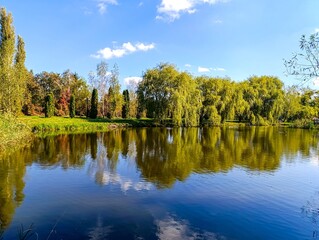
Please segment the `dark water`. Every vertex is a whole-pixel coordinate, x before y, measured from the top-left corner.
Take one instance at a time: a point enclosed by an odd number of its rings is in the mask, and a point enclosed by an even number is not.
[[[23,226],[26,231],[32,223],[32,236],[28,239],[282,239],[319,239],[319,164],[318,133],[299,129],[281,129],[271,128],[225,129],[140,129],[118,130],[106,133],[74,135],[63,135],[35,140],[30,148],[21,150],[8,157],[0,159],[0,219],[4,239],[16,239]]]

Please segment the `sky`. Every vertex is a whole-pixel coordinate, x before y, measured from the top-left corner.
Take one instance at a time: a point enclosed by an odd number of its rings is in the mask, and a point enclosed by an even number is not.
[[[279,77],[286,86],[301,83],[292,76],[286,76],[283,59],[289,59],[293,52],[299,52],[299,41],[301,36],[319,32],[319,0],[128,0],[0,0],[0,5],[13,15],[16,34],[21,35],[25,41],[27,55],[26,66],[36,74],[44,71],[61,73],[68,69],[87,79],[90,72],[95,71],[98,63],[105,60],[110,69],[117,63],[120,73],[120,82],[124,90],[127,82],[139,80],[146,70],[155,67],[160,63],[173,63],[179,71],[186,71],[196,76],[202,75],[228,77],[235,81],[242,81],[254,75],[270,75]],[[308,87],[314,87],[313,83],[309,80]]]

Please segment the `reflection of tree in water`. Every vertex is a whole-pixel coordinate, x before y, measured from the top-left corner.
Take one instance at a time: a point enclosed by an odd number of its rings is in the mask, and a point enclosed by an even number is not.
[[[301,209],[302,215],[311,221],[311,222],[313,226],[313,239],[317,239],[319,236],[318,237],[319,225],[319,192],[317,192],[314,197],[304,205]]]
[[[60,166],[64,169],[72,168],[83,167],[85,162],[84,156],[88,152],[88,148],[87,144],[90,140],[91,135],[80,134],[82,135],[61,135],[53,137],[54,136],[47,137],[43,139],[38,139],[36,143],[32,146],[31,150],[33,154],[32,160],[33,158],[35,163],[36,162],[43,166],[56,167]]]
[[[24,199],[24,195],[23,191],[25,185],[24,178],[26,170],[25,163],[23,159],[26,157],[24,149],[11,155],[7,156],[1,156],[0,161],[0,232],[9,226],[13,216],[16,208],[21,205]]]
[[[135,163],[143,178],[149,182],[154,183],[158,188],[171,187],[177,180],[184,181],[193,173],[208,173],[227,172],[235,166],[240,166],[252,171],[275,171],[280,165],[281,158],[292,159],[298,154],[308,157],[317,146],[318,140],[311,131],[297,129],[257,128],[251,128],[201,128],[191,128],[187,129],[179,128],[167,129],[163,128],[118,130],[103,133],[71,135],[62,135],[35,140],[29,149],[22,149],[5,158],[0,158],[0,228],[6,228],[10,223],[16,207],[20,205],[24,198],[23,190],[25,184],[23,179],[25,175],[26,166],[34,163],[38,164],[43,168],[51,168],[60,167],[64,169],[73,168],[83,168],[86,160],[90,159],[89,171],[94,174],[96,182],[103,185],[106,181],[118,183],[124,191],[128,189],[149,189],[150,185],[143,182],[133,182],[129,179],[117,174],[116,170],[120,157]],[[318,218],[318,212],[307,212],[316,217],[316,225]]]
[[[274,171],[279,167],[281,156],[288,154],[296,154],[300,152],[305,155],[310,154],[310,149],[316,146],[316,141],[313,140],[311,132],[298,129],[287,129],[284,135],[276,128],[271,127],[269,128],[246,128],[240,129],[206,128],[200,129],[196,128],[184,129],[137,129],[135,142],[137,150],[136,157],[137,165],[144,177],[148,180],[154,183],[159,187],[169,187],[173,185],[176,180],[184,180],[193,172],[205,173],[213,172],[228,171],[236,165],[244,167],[252,171]]]
[[[171,129],[157,128],[122,130],[117,130],[104,133],[80,135],[63,135],[53,138],[47,138],[39,142],[35,151],[38,156],[33,158],[42,165],[50,166],[75,167],[83,167],[85,160],[85,156],[89,151],[93,160],[91,169],[95,169],[96,182],[103,184],[106,170],[114,175],[120,157],[135,162],[142,175],[146,180],[154,183],[159,187],[171,187],[177,180],[184,181],[193,172],[203,173],[220,172],[227,172],[235,166],[240,166],[252,171],[275,171],[280,165],[280,159],[284,156],[288,159],[293,158],[297,153],[307,156],[311,153],[311,149],[316,147],[317,138],[313,138],[312,132],[299,129],[280,129],[272,127],[253,127],[251,128],[175,128]]]

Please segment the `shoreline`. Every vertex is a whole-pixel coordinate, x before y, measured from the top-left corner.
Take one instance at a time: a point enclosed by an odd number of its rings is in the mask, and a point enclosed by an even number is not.
[[[0,152],[7,152],[20,147],[27,146],[30,141],[35,137],[42,137],[63,134],[92,133],[93,132],[106,132],[114,129],[125,128],[148,127],[175,127],[170,120],[165,120],[164,122],[160,123],[148,118],[134,119],[124,119],[120,118],[116,119],[106,119],[102,118],[92,119],[84,117],[77,117],[73,118],[65,117],[55,117],[47,118],[40,116],[24,116],[15,118],[10,116],[5,116],[1,118],[2,122],[2,126],[0,126],[0,136],[1,140],[0,147]],[[195,126],[198,127],[227,127],[232,128],[253,127],[247,123],[232,121],[228,121],[217,126]],[[291,123],[281,123],[277,125],[268,125],[273,127],[294,128],[310,128],[306,126],[297,126]],[[312,129],[319,129],[315,125]]]

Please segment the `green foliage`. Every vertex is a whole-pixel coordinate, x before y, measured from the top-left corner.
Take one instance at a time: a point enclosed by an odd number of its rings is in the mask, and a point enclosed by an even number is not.
[[[76,73],[73,73],[68,70],[61,74],[57,73],[42,72],[33,76],[32,72],[27,73],[27,86],[24,101],[23,112],[27,115],[40,115],[42,112],[42,106],[44,106],[44,101],[45,97],[48,93],[52,92],[56,101],[55,105],[57,115],[62,116],[69,115],[69,104],[71,93],[73,94],[77,102],[76,115],[83,116],[87,115],[88,104],[88,100],[90,97],[90,92],[87,85],[85,80],[77,75]]]
[[[115,111],[116,107],[116,103],[115,94],[112,87],[110,87],[108,91],[108,103],[107,114],[107,118],[112,119],[114,116]]]
[[[50,117],[54,116],[55,107],[54,102],[55,102],[54,97],[52,93],[49,93],[45,98],[45,105],[44,109],[45,113],[45,117]]]
[[[123,93],[123,98],[124,102],[122,108],[122,118],[126,119],[127,118],[129,117],[130,109],[130,99],[129,92],[128,90],[124,90]]]
[[[0,114],[0,152],[5,152],[6,149],[15,148],[20,145],[28,142],[29,138],[31,138],[31,132],[27,125],[18,120],[16,117],[11,114],[5,113],[7,114]]]
[[[1,8],[0,13],[0,80],[1,84],[0,93],[0,111],[6,113],[19,114],[22,109],[22,105],[23,101],[26,83],[26,74],[25,61],[26,55],[24,47],[24,43],[23,39],[19,35],[17,42],[17,47],[15,47],[15,34],[13,24],[13,18],[11,14],[6,12],[5,8]]]
[[[75,99],[74,95],[71,95],[70,100],[69,113],[70,111],[70,117],[73,118],[75,117],[75,111],[76,113],[75,108],[76,110],[75,103]]]
[[[91,102],[90,117],[90,118],[94,119],[97,118],[98,112],[98,93],[97,89],[94,88],[92,92]]]
[[[315,33],[310,35],[308,40],[305,35],[302,35],[300,42],[300,47],[301,53],[294,53],[290,60],[284,60],[284,64],[286,68],[286,72],[290,75],[294,75],[304,81],[307,81],[315,77],[319,77],[319,33]]]
[[[283,114],[284,98],[283,84],[277,77],[267,76],[262,76],[260,77],[254,76],[242,83],[243,94],[243,98],[249,105],[249,110],[251,118],[254,115],[256,118],[256,124],[264,125],[269,123],[267,122],[273,123],[275,118],[277,121],[281,116]],[[252,118],[248,120],[252,122]]]
[[[143,112],[146,111],[146,117],[153,118],[160,122],[167,118],[171,119],[173,124],[177,126],[197,126],[199,123],[203,125],[217,125],[225,123],[228,120],[234,120],[246,122],[252,125],[259,125],[264,126],[277,124],[281,121],[305,118],[309,119],[318,115],[319,107],[319,92],[311,90],[296,90],[284,91],[282,81],[276,77],[270,76],[253,76],[245,81],[236,83],[227,78],[220,78],[198,77],[194,79],[190,74],[183,72],[178,72],[173,65],[165,64],[161,64],[155,68],[147,70],[137,88],[138,104],[138,117],[142,116]]]
[[[145,74],[143,75],[143,79],[138,86],[137,92],[138,96],[138,104],[140,109],[139,112],[145,109],[147,112],[147,117],[154,118],[161,121],[167,117],[168,113],[169,105],[171,100],[170,98],[172,93],[173,83],[174,79],[178,76],[178,72],[173,65],[165,64],[161,64],[155,68],[147,70]]]

